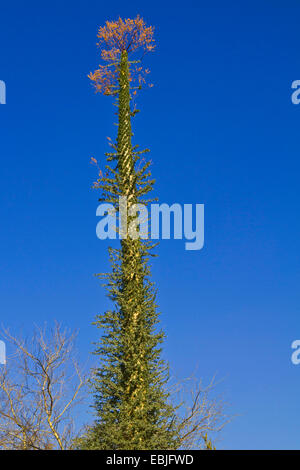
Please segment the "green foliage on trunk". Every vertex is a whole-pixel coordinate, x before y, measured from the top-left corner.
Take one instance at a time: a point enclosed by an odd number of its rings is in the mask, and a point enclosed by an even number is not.
[[[81,441],[80,448],[112,450],[131,449],[141,450],[173,449],[177,446],[175,409],[168,403],[168,394],[165,390],[165,385],[168,379],[168,370],[166,364],[161,359],[161,344],[165,335],[157,329],[158,319],[157,306],[155,302],[156,292],[150,278],[149,260],[153,246],[148,240],[134,239],[127,236],[123,238],[119,249],[109,249],[111,264],[111,272],[100,276],[105,278],[108,296],[114,305],[114,309],[97,316],[95,324],[100,330],[102,334],[95,353],[99,356],[100,364],[95,374],[93,384],[95,395],[96,422]],[[130,64],[127,53],[123,50],[119,61],[118,90],[116,95],[118,108],[118,132],[116,145],[113,145],[115,152],[107,154],[107,174],[99,180],[99,186],[102,191],[100,201],[114,204],[114,209],[119,210],[119,196],[126,196],[128,212],[133,203],[150,203],[151,199],[146,200],[144,196],[153,188],[154,181],[149,170],[150,162],[145,162],[142,156],[147,151],[137,151],[137,147],[132,147],[132,134],[131,121],[133,114],[130,103]],[[134,218],[128,214],[128,227]]]

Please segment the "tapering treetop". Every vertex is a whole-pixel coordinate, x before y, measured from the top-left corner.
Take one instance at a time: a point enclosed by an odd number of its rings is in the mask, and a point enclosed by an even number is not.
[[[99,65],[99,69],[89,75],[97,91],[107,95],[114,94],[117,84],[119,70],[118,65],[123,53],[129,54],[139,49],[146,53],[154,50],[155,46],[153,37],[154,29],[151,25],[147,27],[142,17],[138,16],[132,20],[128,18],[124,20],[120,18],[116,21],[107,21],[105,26],[99,28],[97,36],[99,40],[97,44],[101,51],[101,57],[107,64],[103,65]],[[143,74],[149,72],[141,67],[137,67],[134,72],[138,79],[139,86],[144,81]],[[130,80],[134,79],[131,73]]]

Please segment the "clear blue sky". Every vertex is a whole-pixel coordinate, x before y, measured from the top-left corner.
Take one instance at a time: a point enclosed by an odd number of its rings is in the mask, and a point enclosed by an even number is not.
[[[0,5],[0,78],[7,84],[7,104],[0,106],[0,147],[1,161],[0,182],[1,252],[0,275],[1,321],[16,329],[56,318],[71,328],[79,328],[79,354],[85,361],[98,334],[91,324],[95,314],[108,306],[104,291],[92,274],[107,270],[107,243],[96,239],[96,212],[98,193],[90,189],[96,170],[88,163],[92,155],[102,163],[107,149],[106,136],[115,136],[114,111],[111,98],[95,95],[86,75],[99,64],[96,46],[96,29],[108,19],[139,14],[156,27],[157,51],[146,59],[155,87],[139,94],[138,104],[142,111],[134,120],[135,142],[150,147],[157,193],[162,203],[205,203],[205,245],[202,251],[185,251],[183,241],[162,241],[158,250],[159,258],[154,261],[153,274],[158,286],[162,325],[167,333],[165,352],[174,373],[184,378],[196,369],[207,380],[216,373],[225,380],[219,389],[232,404],[231,412],[240,415],[225,429],[220,447],[228,449],[271,448],[300,448],[299,415],[300,368],[291,363],[291,341],[300,338],[300,226],[299,149],[300,106],[291,103],[291,82],[300,78],[299,2],[268,0],[213,2],[190,1],[112,2],[67,0],[46,2],[17,0]]]

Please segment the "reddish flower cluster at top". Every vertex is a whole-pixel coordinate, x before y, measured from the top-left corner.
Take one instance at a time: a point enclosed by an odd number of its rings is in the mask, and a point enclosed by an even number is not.
[[[113,94],[117,88],[118,70],[118,64],[122,52],[127,51],[128,54],[135,51],[140,48],[145,52],[153,51],[155,47],[153,38],[154,28],[151,26],[147,27],[143,19],[139,15],[134,19],[124,19],[119,18],[118,21],[107,21],[105,26],[99,28],[97,36],[99,40],[98,45],[101,49],[101,58],[109,64],[100,66],[95,72],[89,74],[89,77],[92,81],[97,91],[106,95]],[[134,71],[138,74],[139,85],[145,81],[141,72],[143,71],[141,66]],[[144,73],[150,72],[145,69]],[[130,79],[133,79],[132,74]]]

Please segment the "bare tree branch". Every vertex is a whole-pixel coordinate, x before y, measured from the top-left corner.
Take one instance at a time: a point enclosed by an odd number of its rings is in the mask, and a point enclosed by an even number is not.
[[[217,384],[214,376],[208,386],[203,386],[202,382],[192,376],[184,381],[175,383],[171,390],[171,396],[176,403],[179,403],[177,410],[179,418],[178,430],[179,434],[179,442],[178,449],[190,450],[201,449],[212,450],[214,446],[211,439],[217,435],[232,418],[232,417],[226,414],[226,404],[221,396],[216,396],[214,390]]]
[[[0,449],[62,449],[71,449],[76,436],[71,411],[82,399],[82,393],[87,381],[81,372],[74,356],[74,346],[75,334],[62,329],[60,325],[56,323],[53,329],[35,327],[32,338],[26,341],[10,333],[9,329],[3,329],[2,337],[10,344],[14,351],[13,355],[7,359],[6,365],[0,368]]]

